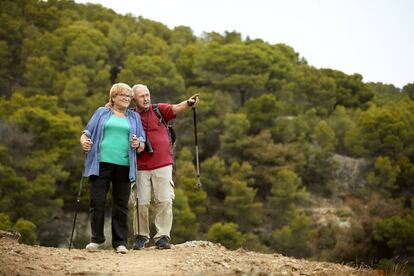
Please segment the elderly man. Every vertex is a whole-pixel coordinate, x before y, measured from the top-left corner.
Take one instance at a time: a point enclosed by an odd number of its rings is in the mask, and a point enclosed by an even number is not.
[[[138,154],[137,163],[138,163],[137,184],[132,187],[131,197],[138,196],[139,221],[137,220],[136,209],[134,207],[133,223],[134,233],[136,237],[133,248],[139,250],[144,249],[150,238],[149,221],[149,209],[152,193],[154,197],[155,209],[155,224],[157,232],[154,237],[155,244],[158,249],[170,249],[170,233],[173,221],[172,202],[175,196],[174,191],[174,183],[172,179],[173,161],[170,143],[170,139],[166,125],[170,121],[180,114],[188,110],[198,102],[198,94],[194,95],[187,100],[177,104],[171,104],[161,103],[157,105],[159,113],[157,116],[157,111],[155,106],[151,104],[151,98],[149,89],[144,85],[138,84],[132,87],[136,104],[136,111],[140,114],[142,125],[146,134],[147,140],[151,146],[146,145],[146,150]]]

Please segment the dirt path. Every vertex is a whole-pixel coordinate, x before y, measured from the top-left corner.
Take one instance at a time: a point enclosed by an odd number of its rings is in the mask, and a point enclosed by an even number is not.
[[[158,250],[153,247],[140,251],[130,251],[124,255],[116,253],[112,250],[104,250],[97,252],[89,252],[77,249],[54,248],[24,245],[9,237],[1,237],[0,242],[0,275],[144,275],[328,275],[380,275],[375,271],[371,270],[357,269],[339,264],[314,262],[290,258],[277,254],[263,254],[241,250],[231,251],[217,244],[205,241],[195,241],[174,245],[171,250]]]

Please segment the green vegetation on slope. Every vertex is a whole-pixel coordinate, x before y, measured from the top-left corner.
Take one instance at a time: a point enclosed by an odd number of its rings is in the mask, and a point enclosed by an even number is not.
[[[148,84],[155,102],[177,102],[196,92],[202,94],[199,109],[199,140],[203,190],[196,190],[193,157],[191,114],[186,114],[175,123],[179,136],[175,177],[177,185],[173,242],[204,238],[220,242],[231,248],[243,247],[264,252],[274,251],[294,256],[341,262],[385,263],[394,257],[414,256],[414,82],[399,89],[383,83],[364,83],[360,74],[349,75],[336,70],[314,68],[291,47],[283,44],[270,44],[261,40],[242,39],[237,32],[206,33],[201,37],[194,36],[190,28],[181,26],[171,29],[160,23],[140,17],[122,16],[98,5],[82,5],[69,1],[1,0],[0,60],[0,229],[15,229],[21,232],[25,243],[39,243],[37,232],[57,211],[72,210],[81,174],[82,156],[78,143],[80,132],[94,110],[106,103],[110,86],[115,82]],[[368,165],[361,170],[356,166],[347,173],[359,185],[344,185],[337,172],[340,166],[333,156],[343,156],[351,160],[364,160]],[[343,207],[330,219],[315,215],[322,201],[339,203]],[[81,208],[87,211],[87,193],[83,192]]]

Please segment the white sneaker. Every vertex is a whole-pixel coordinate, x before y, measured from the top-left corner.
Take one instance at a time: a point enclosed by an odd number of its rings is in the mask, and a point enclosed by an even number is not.
[[[127,248],[123,245],[120,245],[115,249],[117,253],[126,254],[128,252]]]
[[[88,244],[88,246],[87,244],[85,248],[89,251],[97,251],[103,248],[104,244],[105,243],[99,243],[101,244],[92,242]]]

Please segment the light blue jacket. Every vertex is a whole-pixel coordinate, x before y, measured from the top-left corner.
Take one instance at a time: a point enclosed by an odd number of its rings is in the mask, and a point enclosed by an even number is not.
[[[104,130],[104,126],[110,117],[112,113],[111,109],[106,107],[99,107],[95,112],[83,131],[86,136],[91,139],[93,143],[91,149],[88,153],[85,162],[83,177],[88,177],[92,175],[99,175],[100,144],[103,138]],[[145,135],[139,114],[131,110],[127,110],[126,115],[130,129],[129,140],[131,141],[134,134],[135,134],[140,142],[145,142]],[[129,147],[129,178],[131,183],[136,181],[136,177],[137,164],[136,151],[131,147]]]

